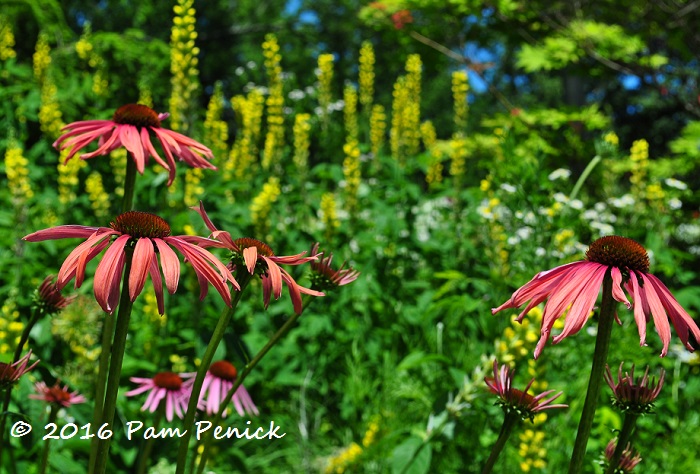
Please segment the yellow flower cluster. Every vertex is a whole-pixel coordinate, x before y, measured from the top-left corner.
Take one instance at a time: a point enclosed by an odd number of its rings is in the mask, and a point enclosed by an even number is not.
[[[194,5],[194,0],[178,0],[173,9],[175,14],[171,31],[170,49],[171,53],[171,74],[170,121],[170,127],[174,130],[183,130],[185,126],[185,117],[189,106],[199,86],[198,55],[200,50],[195,45],[197,34],[195,27],[196,22]]]
[[[223,169],[224,179],[228,180],[234,177],[238,179],[244,177],[254,162],[257,151],[256,145],[261,133],[262,118],[265,100],[263,96],[257,89],[252,89],[246,97],[238,95],[232,98],[232,106],[238,117],[240,126],[236,141],[230,151],[229,158]]]
[[[333,193],[328,192],[322,195],[320,205],[320,209],[324,230],[326,240],[330,241],[336,229],[340,227],[340,223],[337,216],[336,203],[335,198]]]
[[[93,81],[92,88],[93,93],[98,96],[105,96],[109,91],[109,84],[106,73],[104,69],[104,61],[102,57],[94,51],[93,45],[91,42],[91,28],[89,23],[86,23],[83,33],[75,45],[76,52],[81,59],[87,62],[90,67],[97,69],[92,78]]]
[[[276,36],[272,34],[267,34],[263,43],[264,64],[267,73],[269,94],[266,101],[267,111],[267,132],[263,152],[262,165],[264,169],[268,169],[279,162],[280,155],[284,147],[284,117],[283,113],[284,103],[280,48]]]
[[[29,162],[23,155],[23,150],[12,141],[5,153],[5,169],[8,180],[8,188],[14,200],[18,202],[22,202],[32,198],[34,194],[31,188],[29,176]]]
[[[632,195],[639,200],[643,198],[645,194],[645,188],[644,181],[647,175],[647,171],[649,154],[649,144],[644,138],[633,142],[630,151],[631,172],[630,181],[632,185]]]
[[[520,441],[518,452],[522,459],[520,466],[521,472],[529,472],[533,469],[543,470],[547,464],[546,462],[547,450],[542,446],[544,441],[544,432],[540,430],[531,429],[527,429],[519,435]]]
[[[430,158],[426,175],[426,181],[431,188],[442,182],[443,165],[442,164],[443,153],[441,148],[435,146],[437,142],[437,137],[435,128],[431,121],[426,121],[421,124],[420,131],[425,149],[428,150]]]
[[[14,50],[15,42],[14,34],[12,28],[12,24],[5,15],[0,15],[0,61],[5,61],[16,56],[16,51]]]
[[[125,180],[126,168],[127,152],[125,148],[121,147],[110,153],[109,157],[111,170],[114,178],[117,184],[114,191],[115,195],[122,197],[124,192],[123,185]]]
[[[154,292],[145,292],[144,301],[142,312],[146,317],[149,322],[159,327],[164,327],[167,322],[167,318],[165,314],[161,316],[158,311],[157,300]]]
[[[204,174],[202,168],[188,168],[185,174],[185,180],[184,201],[187,206],[194,206],[198,204],[200,198],[205,191],[204,187],[201,184],[202,179]]]
[[[213,93],[208,104],[204,125],[204,142],[212,151],[216,160],[221,160],[226,156],[228,136],[228,126],[226,122],[221,119],[223,114],[224,98],[221,83],[216,82]]]
[[[349,84],[345,86],[343,95],[344,103],[344,117],[346,136],[346,141],[358,140],[359,136],[357,110],[358,97],[356,89],[351,85]]]
[[[615,132],[608,132],[605,136],[604,134],[603,140],[611,145],[616,146],[620,145],[619,144],[619,139]]]
[[[345,192],[346,196],[345,201],[347,211],[354,216],[358,209],[358,193],[361,181],[360,156],[361,155],[358,143],[355,139],[345,143],[343,147],[345,158],[343,162],[343,173],[346,183],[346,187]]]
[[[386,134],[386,115],[384,106],[379,104],[373,104],[370,119],[370,135],[371,151],[376,162],[377,162],[379,153],[384,145]]]
[[[99,308],[89,297],[79,296],[74,302],[63,310],[60,318],[51,318],[51,333],[66,344],[76,356],[73,361],[74,367],[80,371],[89,371],[93,376],[97,371],[97,361],[100,355],[100,346],[102,318]]]
[[[405,161],[405,129],[407,128],[406,111],[409,107],[410,99],[408,88],[406,86],[406,80],[405,76],[400,76],[394,84],[393,92],[392,113],[390,136],[390,146],[392,157],[401,163]]]
[[[362,454],[363,450],[361,446],[354,442],[352,442],[349,446],[343,449],[337,454],[332,457],[328,460],[328,464],[325,471],[326,474],[343,474],[347,467],[351,466],[357,459]]]
[[[98,171],[93,171],[88,176],[85,183],[87,193],[91,203],[91,205],[96,217],[105,219],[110,215],[110,195],[105,191],[101,175]]]
[[[659,183],[649,184],[646,188],[646,196],[647,200],[652,201],[660,201],[664,199],[665,195],[664,191]]]
[[[262,191],[256,196],[253,199],[250,206],[251,218],[256,230],[257,235],[262,239],[269,240],[267,234],[270,228],[269,218],[273,204],[278,198],[281,192],[280,183],[278,177],[272,176],[268,180],[263,186]]]
[[[43,84],[46,74],[51,62],[51,58],[50,54],[51,50],[49,45],[47,35],[41,33],[38,38],[35,47],[35,52],[33,55],[33,66],[34,76],[36,80],[40,85]]]
[[[368,41],[364,41],[361,46],[359,60],[359,100],[365,114],[367,110],[369,110],[373,102],[375,74],[374,72],[375,56],[372,43]]]
[[[331,54],[321,54],[318,58],[319,80],[318,99],[320,107],[322,108],[324,117],[328,115],[328,108],[332,100],[332,85],[334,70],[334,56]]]
[[[43,82],[41,89],[41,105],[38,115],[41,131],[48,135],[52,139],[58,138],[64,125],[62,118],[62,113],[59,107],[57,96],[58,91],[56,85],[47,77]]]
[[[420,136],[419,130],[420,122],[421,80],[422,74],[422,63],[419,54],[410,54],[406,63],[406,86],[409,99],[404,110],[405,118],[405,126],[404,130],[406,147],[406,151],[410,156],[419,152]]]
[[[455,71],[452,75],[452,90],[454,106],[454,120],[456,129],[455,136],[461,136],[466,133],[468,113],[468,96],[469,86],[467,71]]]
[[[300,175],[305,176],[308,170],[308,162],[310,142],[310,130],[311,132],[310,114],[304,113],[300,113],[295,116],[295,121],[293,126],[294,150],[293,161]]]
[[[328,459],[328,463],[325,470],[325,474],[342,474],[357,461],[359,457],[363,454],[363,450],[371,446],[375,441],[380,427],[378,417],[373,417],[369,424],[362,441],[362,446],[354,442]]]
[[[468,154],[467,141],[466,139],[454,139],[450,141],[450,157],[451,161],[450,166],[450,175],[454,177],[455,185],[458,189],[461,185],[461,179],[464,175],[466,171],[466,159]]]
[[[18,321],[19,313],[13,298],[7,298],[4,302],[0,311],[0,353],[6,354],[14,351],[19,343],[24,326],[22,322]]]
[[[65,164],[63,164],[70,150],[66,149],[61,152],[59,156],[59,162],[57,166],[58,172],[58,182],[59,202],[66,205],[76,199],[76,193],[75,191],[78,186],[79,182],[78,174],[81,169],[87,166],[87,162],[81,159],[73,158]]]

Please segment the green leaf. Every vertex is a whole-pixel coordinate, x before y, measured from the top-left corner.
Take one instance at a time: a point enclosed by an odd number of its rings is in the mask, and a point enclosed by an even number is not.
[[[395,448],[392,454],[391,463],[393,474],[428,474],[432,458],[432,449],[430,444],[423,445],[422,439],[415,437],[411,437]]]

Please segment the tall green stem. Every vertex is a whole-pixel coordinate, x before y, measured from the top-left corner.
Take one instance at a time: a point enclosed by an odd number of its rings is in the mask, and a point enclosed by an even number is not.
[[[605,474],[614,474],[626,445],[630,440],[635,427],[638,415],[627,411],[624,418],[623,425],[618,437],[616,448],[609,462],[608,468],[606,469]]]
[[[47,472],[49,451],[50,451],[50,444],[51,438],[47,438],[45,441],[44,449],[43,449],[38,471],[38,474],[44,474]],[[53,404],[51,404],[49,417],[48,424],[55,423],[57,416],[58,408]]]
[[[226,309],[220,317],[207,347],[203,356],[194,381],[191,392],[186,415],[183,424],[185,430],[185,434],[180,440],[180,444],[178,452],[176,474],[184,474],[189,446],[190,441],[199,398],[203,381],[211,363],[214,355],[221,341],[234,313],[243,292],[253,277],[247,272],[239,272],[236,276],[240,286],[240,291],[234,291],[232,297],[232,302],[231,307]]]
[[[245,367],[243,371],[239,373],[235,382],[223,399],[218,412],[213,422],[213,426],[218,426],[222,419],[227,406],[233,396],[245,379],[275,344],[290,331],[302,312],[293,314],[275,334],[270,339],[266,344]],[[200,474],[203,472],[207,461],[212,440],[212,436],[205,435],[204,445],[197,471]],[[308,305],[308,299],[305,298],[302,310]]]
[[[578,194],[582,186],[592,171],[602,159],[599,155],[596,155],[589,163],[577,181],[569,197],[570,200],[574,200]]]
[[[110,431],[114,429],[113,424],[122,366],[124,356],[129,323],[133,304],[129,296],[129,277],[134,250],[126,248],[124,272],[114,338],[104,403],[100,424],[108,423]],[[106,470],[111,440],[111,436],[106,439],[99,439],[96,456],[94,473],[103,474]],[[94,428],[99,429],[99,426]]]
[[[96,430],[102,425],[103,404],[105,395],[106,383],[109,365],[115,326],[115,315],[106,313],[102,329],[102,337],[98,373],[96,382],[93,415],[93,424]],[[89,464],[90,469],[89,472],[93,472],[98,446],[99,438],[94,437],[91,441]]]
[[[122,213],[132,210],[133,206],[133,199],[135,191],[136,164],[132,156],[127,151],[127,164],[124,185],[124,192],[122,204]]]
[[[612,294],[612,280],[609,269],[604,278],[603,284],[602,299],[595,347],[594,351],[593,360],[587,392],[569,467],[569,474],[579,474],[582,470],[587,444],[590,434],[602,384],[612,330],[615,312],[615,301]]]
[[[491,453],[487,461],[482,470],[482,474],[490,474],[492,471],[499,456],[512,432],[513,428],[520,417],[515,411],[508,411],[505,415],[504,420],[498,439],[492,448]]]

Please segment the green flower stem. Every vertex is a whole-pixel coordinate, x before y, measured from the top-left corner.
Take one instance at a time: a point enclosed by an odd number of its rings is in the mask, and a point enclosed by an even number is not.
[[[607,468],[604,474],[614,474],[626,445],[630,440],[636,424],[639,415],[629,412],[628,411],[625,415],[622,428],[618,436],[617,445]]]
[[[0,466],[2,466],[2,461],[5,444],[4,434],[5,434],[7,416],[11,399],[11,393],[13,386],[9,385],[2,393],[3,395],[2,410],[0,413]],[[20,337],[20,340],[14,355],[12,363],[16,363],[20,358],[23,346],[24,346],[28,339],[30,331],[43,314],[35,309],[28,323],[25,327]]]
[[[236,276],[240,287],[240,291],[232,291],[232,306],[226,309],[221,315],[200,363],[192,388],[188,405],[187,412],[183,424],[185,431],[184,436],[180,439],[180,443],[177,458],[177,463],[176,474],[184,474],[191,435],[202,385],[206,374],[213,359],[215,353],[221,341],[234,313],[243,292],[253,277],[247,272],[239,272]]]
[[[492,471],[498,458],[504,447],[506,442],[510,436],[516,423],[521,417],[514,411],[507,411],[505,415],[504,420],[498,439],[492,448],[491,453],[487,461],[482,470],[482,474],[490,474]]]
[[[569,467],[569,474],[577,474],[582,471],[587,444],[590,434],[602,384],[614,319],[615,311],[615,301],[612,294],[612,279],[609,268],[603,280],[602,300],[592,365],[587,392]]]
[[[25,327],[22,333],[17,347],[14,354],[13,363],[17,362],[20,358],[23,347],[26,343],[29,337],[30,332],[41,317],[43,315],[41,311],[35,309],[33,312],[29,322]]]
[[[122,204],[122,213],[132,210],[133,206],[133,199],[135,191],[136,164],[132,156],[127,151],[127,164],[124,185],[124,192]]]
[[[51,438],[46,438],[45,443],[40,462],[38,472],[38,474],[44,474],[47,472],[49,451],[50,451],[50,444]],[[57,416],[58,408],[53,404],[51,404],[50,412],[48,420],[48,423],[55,423]]]
[[[146,440],[139,457],[136,470],[136,474],[145,474],[147,469],[148,461],[154,445],[154,438],[151,437]],[[165,403],[160,403],[153,422],[154,431],[158,429],[165,409]]]
[[[103,404],[105,395],[106,381],[109,368],[110,357],[115,325],[115,318],[114,314],[106,313],[102,329],[102,338],[98,372],[96,383],[93,416],[93,424],[95,429],[99,429],[102,424],[102,420]],[[93,470],[97,453],[99,438],[95,437],[91,439],[90,455],[89,459],[90,473]]]
[[[227,406],[236,391],[242,384],[245,379],[274,345],[284,337],[294,325],[301,314],[294,313],[270,339],[266,344],[245,367],[243,371],[239,373],[232,387],[224,397],[221,404],[218,412],[212,423],[213,426],[219,426]],[[197,472],[201,474],[204,470],[208,457],[212,439],[211,435],[205,435],[203,448]],[[303,302],[302,311],[306,308],[311,300],[305,298]]]
[[[577,196],[582,186],[592,171],[602,159],[600,155],[596,155],[589,163],[577,181],[569,197],[570,200],[574,200]]]
[[[106,422],[109,430],[114,430],[113,424],[116,408],[116,404],[129,324],[133,304],[130,299],[129,292],[129,278],[133,255],[133,250],[126,248],[125,255],[124,272],[115,330],[114,341],[112,347],[110,363],[102,415],[99,422],[100,426],[94,428],[98,429]],[[106,439],[99,439],[98,443],[94,469],[91,473],[102,474],[106,472],[111,436]]]

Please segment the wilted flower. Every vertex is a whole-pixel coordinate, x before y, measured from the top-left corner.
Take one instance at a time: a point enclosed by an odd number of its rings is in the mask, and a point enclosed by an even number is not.
[[[516,389],[512,387],[512,381],[514,373],[507,365],[502,365],[499,370],[498,362],[494,359],[493,370],[494,377],[487,377],[484,379],[491,392],[500,397],[498,402],[506,412],[516,412],[523,419],[530,419],[534,418],[535,414],[544,410],[558,408],[565,408],[569,405],[559,404],[551,404],[554,400],[561,396],[563,392],[559,392],[548,398],[544,398],[555,392],[554,390],[549,390],[534,396],[527,393],[535,380],[534,378],[530,381],[524,390]]]
[[[33,351],[29,350],[26,355],[15,362],[11,364],[0,362],[0,391],[3,391],[12,385],[23,375],[35,367],[39,361],[35,361],[32,365],[28,366],[28,362]]]
[[[694,350],[689,341],[690,333],[700,342],[700,329],[660,280],[649,272],[649,260],[646,250],[638,243],[630,239],[617,236],[605,236],[593,242],[586,252],[586,260],[574,262],[539,273],[528,283],[514,292],[511,298],[502,305],[491,310],[493,314],[508,308],[517,308],[531,301],[516,319],[520,322],[528,311],[548,298],[544,311],[540,338],[535,351],[535,359],[540,355],[553,327],[554,322],[566,313],[564,329],[553,340],[555,344],[580,330],[586,322],[598,297],[604,277],[609,271],[613,281],[612,294],[614,299],[625,304],[629,310],[633,306],[628,300],[623,289],[631,296],[634,303],[634,315],[640,337],[640,345],[646,345],[646,323],[652,318],[663,344],[662,357],[666,355],[671,338],[669,318],[681,340],[690,351]]]
[[[67,158],[66,162],[91,142],[99,138],[98,149],[93,152],[82,154],[80,159],[89,159],[99,155],[107,155],[112,151],[123,146],[132,154],[137,170],[142,174],[150,156],[159,164],[169,172],[168,186],[173,182],[175,175],[175,156],[195,168],[217,169],[206,158],[213,159],[212,151],[200,143],[179,133],[161,127],[161,122],[170,115],[166,113],[159,114],[145,105],[137,104],[128,104],[119,108],[114,114],[112,120],[97,120],[79,121],[67,125],[61,130],[69,130],[54,142],[53,146],[61,150],[72,148]],[[160,157],[152,144],[149,132],[155,134],[165,154],[167,162]]]
[[[37,290],[34,300],[39,310],[40,311],[46,314],[55,314],[70,304],[77,296],[64,297],[61,292],[56,283],[53,282],[54,275],[48,275]]]
[[[200,298],[204,298],[208,289],[206,282],[210,282],[221,295],[227,305],[231,306],[231,296],[226,282],[230,281],[238,289],[238,284],[224,264],[209,252],[197,245],[211,243],[209,239],[193,236],[171,236],[169,226],[162,218],[145,212],[131,211],[119,215],[108,227],[91,227],[76,225],[64,225],[38,231],[23,238],[30,242],[67,238],[88,238],[72,251],[61,266],[56,287],[60,290],[75,277],[75,288],[80,287],[84,281],[86,264],[106,248],[107,249],[95,272],[94,293],[97,301],[105,312],[112,313],[118,304],[120,284],[127,250],[134,252],[129,277],[129,292],[131,301],[135,300],[145,285],[146,275],[150,274],[157,300],[159,313],[164,314],[163,288],[157,255],[160,255],[160,263],[168,290],[172,295],[177,289],[180,273],[180,261],[171,246],[178,250],[194,268],[200,284]]]
[[[617,474],[624,474],[632,471],[636,465],[640,463],[642,459],[639,453],[635,452],[631,447],[629,442],[623,451],[617,467],[614,471]],[[609,463],[613,456],[617,445],[617,439],[612,439],[607,445],[604,452],[605,457],[608,462]]]
[[[77,392],[70,392],[67,385],[61,388],[58,380],[52,387],[48,387],[45,382],[37,382],[35,385],[35,389],[38,394],[29,395],[29,398],[42,400],[51,405],[52,404],[66,408],[67,408],[74,404],[78,404],[86,402],[85,397]]]
[[[319,252],[319,243],[315,243],[311,248],[310,255],[317,255],[318,260],[310,262],[313,273],[311,277],[312,287],[321,290],[327,290],[348,284],[356,280],[361,273],[351,267],[344,268],[347,262],[343,262],[338,270],[334,270],[331,266],[333,255],[332,253]]]
[[[147,411],[154,413],[159,406],[161,401],[165,398],[165,412],[167,421],[172,421],[174,413],[182,419],[186,410],[189,396],[189,388],[184,385],[181,377],[177,374],[170,372],[161,372],[156,374],[153,378],[147,378],[133,377],[129,380],[140,385],[138,387],[125,393],[125,396],[130,397],[149,391],[147,398],[140,411]]]
[[[228,232],[218,230],[207,215],[201,202],[200,206],[191,208],[198,212],[203,219],[207,227],[212,233],[210,237],[219,241],[214,244],[210,242],[201,243],[202,247],[213,246],[224,247],[233,252],[232,258],[229,266],[232,272],[244,266],[251,275],[257,274],[261,277],[263,286],[263,298],[265,309],[269,304],[270,298],[273,294],[276,301],[281,295],[283,281],[287,285],[296,314],[302,313],[302,306],[301,293],[316,296],[325,296],[324,293],[300,286],[287,271],[280,267],[279,264],[292,265],[298,265],[317,260],[316,254],[304,258],[306,251],[290,256],[276,256],[270,247],[265,243],[255,239],[246,237],[233,240]]]
[[[653,403],[658,396],[664,383],[665,371],[662,369],[658,380],[648,377],[649,367],[647,366],[643,376],[634,381],[634,364],[630,373],[622,374],[622,362],[618,370],[618,379],[617,384],[614,380],[610,368],[606,365],[605,379],[613,392],[613,404],[618,407],[624,412],[630,412],[634,414],[643,414],[650,413],[653,409]]]

